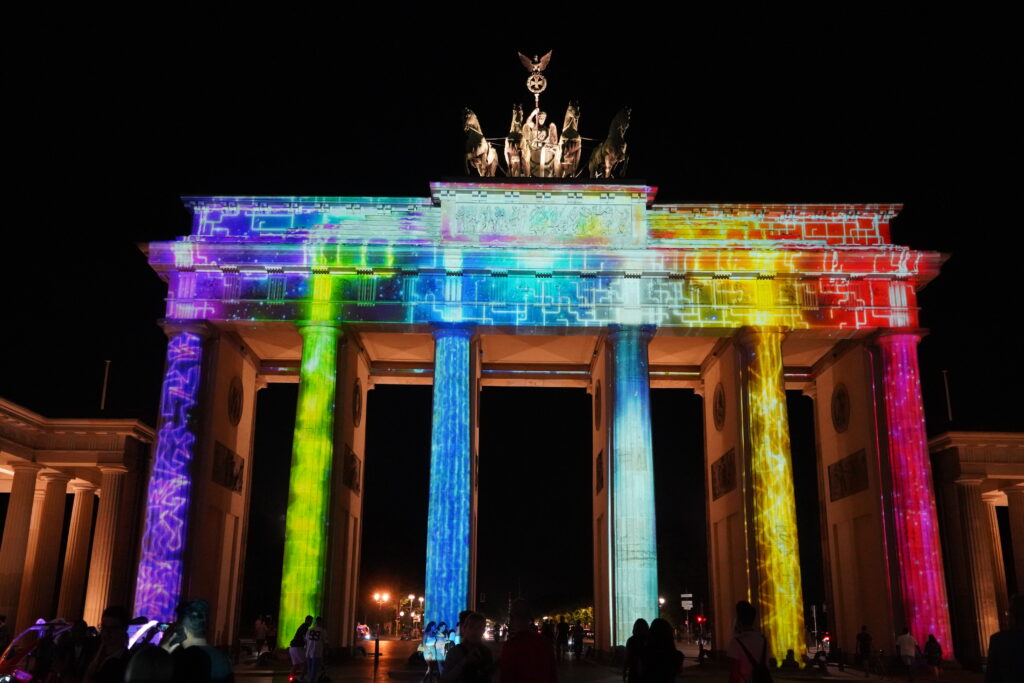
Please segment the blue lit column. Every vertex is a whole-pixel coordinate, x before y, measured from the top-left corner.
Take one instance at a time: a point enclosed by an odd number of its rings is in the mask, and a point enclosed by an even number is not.
[[[159,620],[173,621],[175,608],[180,600],[184,565],[183,556],[187,541],[192,485],[192,472],[199,432],[198,419],[205,339],[212,332],[206,324],[171,321],[164,326],[169,338],[155,450],[147,487],[147,507],[138,566],[134,605],[135,613]],[[109,540],[103,533],[113,534],[114,526],[102,527],[106,508],[112,525],[117,513],[109,503],[105,473],[100,505],[100,515],[94,542],[93,564],[90,573],[85,614],[91,623],[98,623],[100,614],[105,607],[109,585],[105,590],[100,584],[101,580],[109,582],[110,577],[102,574],[101,570],[109,572],[109,566],[97,566],[95,558]]]
[[[435,344],[433,403],[425,599],[425,623],[445,621],[449,627],[454,627],[460,611],[466,609],[469,602],[470,532],[471,510],[471,437],[470,403],[471,372],[470,353],[473,330],[470,326],[445,324],[435,327],[433,333]]]
[[[657,559],[655,519],[653,458],[650,412],[650,389],[647,347],[654,330],[651,326],[616,326],[611,326],[608,338],[611,346],[609,383],[612,388],[611,478],[612,482],[612,533],[614,593],[614,645],[624,645],[637,618],[652,619],[658,617]]]

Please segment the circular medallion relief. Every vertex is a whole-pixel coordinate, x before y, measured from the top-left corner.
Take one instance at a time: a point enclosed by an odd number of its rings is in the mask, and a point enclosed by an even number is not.
[[[362,393],[361,382],[359,378],[356,378],[353,385],[352,402],[352,418],[355,426],[359,426],[361,420],[362,404]]]
[[[244,393],[241,381],[239,377],[235,375],[230,382],[228,390],[227,401],[227,412],[229,420],[233,426],[237,426],[241,420],[244,398]]]
[[[595,430],[600,430],[603,410],[602,401],[602,386],[600,380],[596,384],[594,395],[594,420]]]
[[[837,433],[845,432],[849,425],[850,413],[850,399],[848,391],[844,383],[839,383],[834,388],[831,401],[831,415],[834,428]]]
[[[723,384],[719,382],[716,387],[714,392],[712,409],[713,411],[713,419],[716,430],[720,431],[723,429],[726,415],[726,401]]]

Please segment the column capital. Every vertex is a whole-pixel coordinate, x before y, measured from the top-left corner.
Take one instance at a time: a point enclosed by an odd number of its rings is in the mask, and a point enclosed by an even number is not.
[[[96,466],[102,474],[127,473],[128,471],[128,467],[122,464],[105,464]]]
[[[966,487],[969,486],[980,486],[982,482],[987,478],[983,475],[963,474],[954,479],[955,484]]]
[[[440,338],[451,337],[460,337],[470,339],[476,332],[476,323],[462,323],[432,322],[430,325],[432,335],[435,340]]]
[[[313,328],[329,328],[335,330],[339,335],[343,333],[342,328],[342,323],[339,321],[317,320],[303,320],[301,321],[296,321],[294,324],[298,332],[301,334],[306,330]]]
[[[655,335],[657,329],[656,325],[649,324],[637,325],[611,324],[607,326],[609,339],[614,342],[622,333],[627,332],[637,331],[640,337],[648,341]]]
[[[174,337],[176,335],[183,332],[187,332],[195,334],[204,340],[210,338],[214,337],[218,334],[217,329],[212,323],[204,320],[174,319],[166,318],[158,321],[158,325],[163,329],[168,338]]]
[[[65,485],[73,479],[73,475],[58,471],[52,471],[50,472],[45,472],[40,475],[41,480],[48,483],[53,482],[63,482]]]
[[[99,487],[91,482],[83,481],[84,482],[72,483],[71,486],[71,491],[76,494],[80,494],[94,493]]]
[[[791,328],[783,326],[751,326],[747,325],[739,328],[733,336],[734,341],[739,344],[746,345],[752,342],[758,337],[768,334],[773,334],[783,336],[790,332]]]
[[[925,328],[882,328],[877,330],[865,339],[866,345],[883,345],[896,343],[900,341],[904,341],[909,337],[915,337],[915,344],[928,334],[929,330]]]
[[[1024,497],[1024,483],[1016,483],[1000,490],[1008,497],[1012,495],[1015,497]]]
[[[33,472],[38,472],[45,467],[41,464],[29,461],[17,461],[6,464],[6,465],[16,472],[18,471]]]

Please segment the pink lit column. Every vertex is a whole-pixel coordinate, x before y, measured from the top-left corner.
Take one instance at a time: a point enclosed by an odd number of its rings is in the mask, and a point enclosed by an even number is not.
[[[894,331],[881,334],[874,343],[879,383],[880,441],[887,454],[892,481],[891,510],[898,561],[897,575],[893,577],[900,595],[905,621],[915,639],[922,643],[933,633],[942,646],[945,659],[953,659],[953,647],[932,477],[921,392],[917,353],[919,333],[912,331]]]

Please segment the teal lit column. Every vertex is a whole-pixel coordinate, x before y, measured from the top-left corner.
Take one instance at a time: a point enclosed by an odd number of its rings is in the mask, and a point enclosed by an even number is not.
[[[329,511],[338,344],[340,331],[337,326],[327,323],[301,323],[298,328],[303,340],[300,379],[291,464],[282,578],[280,613],[281,633],[292,632],[300,625],[307,614],[316,616],[320,613],[327,552],[327,527]]]
[[[612,540],[614,571],[614,645],[624,645],[637,618],[651,620],[659,615],[652,436],[651,431],[648,345],[654,331],[652,326],[610,326],[608,338],[611,347],[609,384],[612,388],[611,424]]]
[[[444,324],[433,328],[435,348],[432,427],[424,621],[446,622],[451,629],[457,621],[459,612],[467,608],[469,600],[471,497],[471,447],[470,412],[471,366],[470,353],[473,330],[469,325]]]

